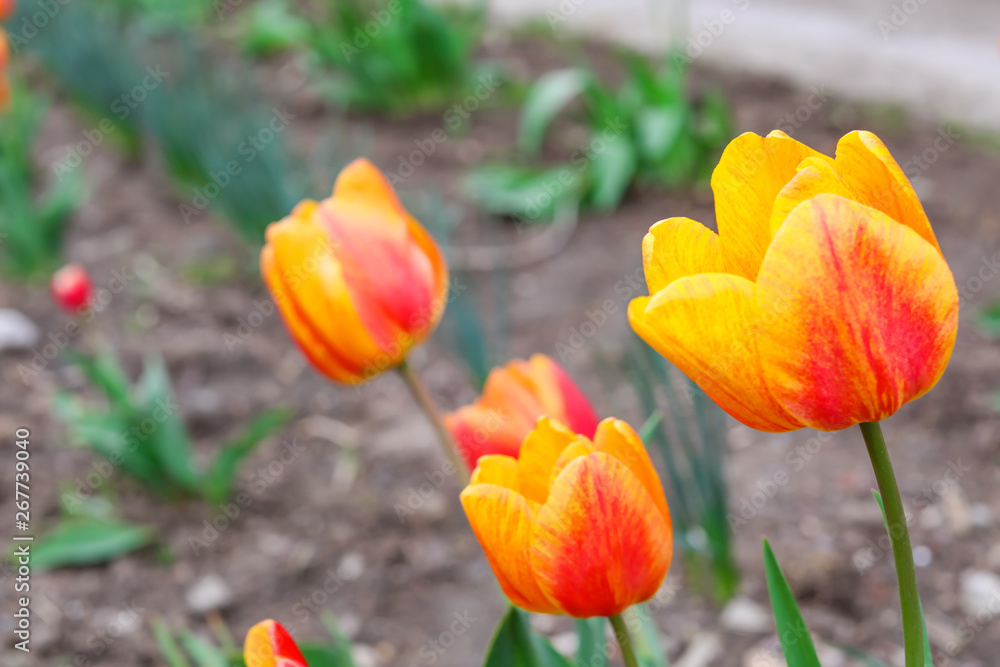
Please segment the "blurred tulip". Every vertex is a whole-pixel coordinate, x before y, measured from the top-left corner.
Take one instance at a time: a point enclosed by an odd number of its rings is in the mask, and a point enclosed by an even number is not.
[[[486,381],[482,395],[475,403],[444,416],[444,422],[452,435],[470,470],[474,469],[479,458],[488,454],[501,454],[516,458],[524,438],[534,427],[539,417],[545,416],[564,424],[574,432],[589,438],[593,436],[598,424],[598,418],[591,404],[562,367],[546,355],[536,354],[529,361],[513,360],[504,366],[492,369]]]
[[[6,109],[10,100],[10,82],[6,75],[6,70],[9,60],[9,42],[6,34],[4,30],[0,27],[0,111]],[[0,12],[2,12],[4,0],[0,0]],[[0,20],[2,20],[2,14],[0,14]]]
[[[16,10],[16,0],[0,0],[0,21],[4,21],[13,16]]]
[[[626,422],[606,418],[598,427],[593,442],[544,417],[524,440],[518,460],[501,454],[481,457],[461,500],[472,527],[503,590],[513,603],[531,612],[569,615],[580,618],[617,615],[631,605],[650,599],[662,584],[672,559],[672,526],[664,491],[640,438]]]
[[[53,275],[50,284],[51,294],[56,304],[65,311],[74,314],[87,306],[93,297],[93,289],[89,274],[79,265],[71,264],[61,268]]]
[[[449,273],[439,247],[422,226],[403,208],[383,174],[366,159],[358,159],[346,167],[337,179],[332,196],[321,202],[303,201],[283,220],[269,226],[261,256],[262,273],[292,337],[316,369],[334,381],[352,384],[362,382],[402,362],[409,349],[423,340],[434,330],[445,308]]]
[[[931,389],[943,373],[955,341],[958,310],[957,288],[922,207],[908,180],[880,140],[871,133],[855,131],[840,139],[834,160],[777,131],[763,138],[749,132],[731,141],[713,175],[718,234],[687,218],[670,218],[654,225],[643,241],[643,259],[650,296],[631,301],[628,317],[637,334],[686,373],[731,416],[756,429],[778,433],[808,427],[829,431],[884,418]]]
[[[272,620],[265,620],[252,627],[248,632],[244,646],[244,659],[247,667],[308,667],[307,663],[292,638],[280,624]]]

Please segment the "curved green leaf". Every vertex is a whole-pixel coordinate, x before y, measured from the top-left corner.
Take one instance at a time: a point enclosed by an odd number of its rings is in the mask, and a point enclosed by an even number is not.
[[[66,521],[60,524],[51,532],[37,540],[31,547],[31,563],[36,571],[66,566],[87,565],[107,562],[151,543],[155,537],[152,529],[143,526],[99,519],[80,518]]]
[[[518,148],[527,157],[536,157],[540,152],[545,133],[553,120],[564,107],[575,97],[583,93],[593,78],[588,71],[576,68],[552,71],[539,78],[529,91],[522,111],[518,141]]]
[[[774,617],[778,634],[788,667],[821,667],[808,629],[805,624],[794,596],[780,568],[768,541],[763,539],[763,548],[767,583]]]

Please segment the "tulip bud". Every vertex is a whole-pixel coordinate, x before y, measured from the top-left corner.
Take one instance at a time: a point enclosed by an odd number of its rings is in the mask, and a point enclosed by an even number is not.
[[[91,281],[85,270],[79,265],[71,264],[63,267],[56,272],[51,279],[50,288],[54,300],[59,307],[68,312],[74,314],[87,306],[93,295],[93,289]]]
[[[266,620],[259,623],[250,629],[247,635],[244,646],[244,659],[247,667],[308,667],[305,659],[291,637],[282,625],[272,620]]]
[[[410,348],[424,340],[434,329],[443,313],[448,290],[448,272],[442,253],[427,231],[403,208],[384,175],[368,161],[360,158],[343,169],[336,182],[332,196],[321,202],[304,200],[283,220],[269,226],[261,256],[261,271],[292,337],[317,370],[337,382],[357,385],[402,362]]]

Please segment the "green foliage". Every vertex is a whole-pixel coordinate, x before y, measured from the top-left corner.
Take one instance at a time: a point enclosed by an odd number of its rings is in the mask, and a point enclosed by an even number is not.
[[[531,628],[528,613],[512,605],[498,626],[487,652],[483,665],[487,667],[571,667],[573,663],[557,652],[546,638],[538,634]]]
[[[1000,339],[1000,298],[991,303],[976,312],[976,324],[981,333],[988,338],[993,339]]]
[[[469,94],[479,83],[480,77],[496,75],[496,67],[476,60],[475,53],[485,16],[485,3],[478,3],[474,8],[442,7],[419,0],[344,0],[324,5],[326,13],[313,21],[306,43],[318,76],[318,90],[339,107],[352,111],[373,111],[397,114],[439,109]]]
[[[164,84],[155,89],[144,107],[146,124],[162,154],[168,171],[177,185],[180,217],[188,224],[201,223],[206,208],[211,207],[232,224],[252,248],[263,245],[265,226],[285,216],[307,193],[302,181],[306,168],[288,152],[285,133],[295,117],[284,107],[268,108],[262,104],[260,94],[251,84],[252,74],[246,64],[213,55],[204,43],[180,33],[173,33],[160,41],[156,50],[158,60],[171,74]]]
[[[777,630],[787,667],[821,667],[808,629],[805,624],[795,598],[766,538],[763,542],[763,547],[767,584]]]
[[[660,639],[655,623],[642,605],[636,605],[626,610],[622,615],[626,626],[629,630],[631,643],[640,667],[668,667],[664,648]],[[584,667],[582,662],[580,667]]]
[[[63,92],[84,112],[87,129],[95,139],[81,136],[81,140],[95,145],[106,141],[124,150],[129,155],[137,155],[140,146],[141,126],[140,110],[146,102],[140,98],[149,86],[143,86],[144,78],[149,85],[155,85],[146,70],[147,66],[134,48],[136,33],[129,29],[123,18],[89,3],[62,3],[46,25],[28,40],[12,35],[12,46],[19,48],[18,39],[22,39],[26,50],[38,57]],[[35,4],[23,2],[13,22],[31,22],[30,16],[39,10]],[[64,169],[75,170],[80,154],[71,159],[69,155],[62,165],[56,165],[56,173],[60,175]]]
[[[471,196],[489,212],[540,221],[552,221],[557,201],[559,206],[572,205],[610,211],[618,207],[632,183],[644,183],[672,188],[703,180],[731,134],[728,108],[722,97],[712,92],[697,100],[689,99],[686,74],[675,59],[655,67],[639,56],[625,56],[626,80],[616,91],[607,86],[591,70],[580,67],[553,71],[542,76],[529,91],[522,109],[518,140],[519,164],[486,166],[473,175],[466,184]],[[581,99],[582,123],[588,133],[588,142],[579,147],[558,167],[539,167],[544,140],[554,121],[576,100]]]
[[[585,667],[607,664],[607,650],[605,632],[607,621],[604,617],[596,617],[587,619],[576,619],[576,631],[578,639],[578,648],[576,658],[576,664]]]
[[[60,567],[88,565],[106,562],[152,543],[154,539],[154,532],[150,528],[105,518],[81,517],[63,520],[52,530],[39,538],[32,546],[31,560],[34,570],[41,571]]]
[[[288,0],[263,0],[248,7],[241,16],[240,34],[239,38],[244,51],[254,56],[263,57],[277,53],[294,49],[306,43],[312,30],[308,21],[296,13],[289,5]]]
[[[173,634],[162,619],[154,619],[151,624],[158,647],[168,667],[245,667],[242,650],[234,645],[228,630],[220,620],[213,629],[217,639],[214,643],[187,630]],[[351,655],[351,646],[338,627],[332,614],[324,610],[320,616],[331,638],[322,642],[296,642],[309,667],[356,667]]]
[[[196,465],[191,441],[179,412],[165,367],[159,359],[147,360],[143,375],[134,387],[113,353],[105,352],[95,356],[75,354],[73,358],[85,377],[104,397],[107,405],[103,409],[83,403],[65,392],[56,394],[54,406],[56,416],[66,423],[71,437],[76,442],[86,446],[135,478],[162,498],[200,497],[211,503],[223,502],[228,496],[239,465],[261,441],[287,422],[289,415],[285,410],[269,410],[256,417],[237,438],[220,447],[208,470],[202,471]]]
[[[637,337],[631,337],[632,343],[624,359],[624,373],[637,397],[644,413],[651,416],[642,429],[643,441],[654,447],[665,464],[675,534],[684,554],[689,582],[693,589],[710,593],[719,604],[735,595],[740,576],[735,562],[733,540],[727,512],[728,496],[725,475],[724,414],[697,386]]]
[[[33,278],[47,278],[62,262],[62,242],[66,224],[83,195],[82,183],[75,173],[58,179],[40,199],[34,195],[38,180],[31,153],[47,111],[47,104],[32,94],[15,79],[10,107],[0,112],[0,269],[4,274]]]

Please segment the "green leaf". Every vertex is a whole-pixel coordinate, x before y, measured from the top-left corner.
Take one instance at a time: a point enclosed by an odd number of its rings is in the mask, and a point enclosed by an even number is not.
[[[767,583],[777,630],[788,667],[821,667],[808,629],[805,624],[798,606],[786,579],[783,574],[768,541],[763,539],[763,548]]]
[[[522,110],[518,140],[518,149],[527,157],[536,157],[540,152],[545,133],[556,115],[575,97],[583,93],[592,81],[592,75],[586,70],[577,68],[552,71],[539,78],[529,91]]]
[[[582,194],[583,180],[568,167],[545,168],[498,164],[481,167],[474,171],[464,182],[467,193],[485,211],[490,214],[515,216],[532,223],[547,223],[555,219],[559,212],[578,208]]]
[[[628,137],[620,135],[607,141],[604,150],[594,151],[590,154],[589,175],[592,181],[591,190],[588,194],[588,201],[599,210],[613,210],[619,205],[638,168],[638,157],[634,146]]]
[[[160,358],[146,359],[144,373],[137,388],[141,399],[141,409],[135,418],[141,435],[136,435],[142,445],[147,446],[162,468],[162,473],[187,492],[196,493],[199,487],[199,474],[195,467],[190,439],[173,398],[173,391],[165,365]],[[153,425],[153,430],[150,434],[145,427],[150,421]]]
[[[921,601],[920,604],[920,613],[923,635],[923,640],[925,659],[925,667],[933,667],[932,652],[931,648]],[[871,490],[880,508],[883,518],[884,524],[888,534],[889,530],[889,526],[883,500],[880,493],[876,488]]]
[[[636,119],[636,144],[641,152],[643,159],[656,163],[666,158],[683,134],[687,126],[688,114],[686,107],[682,105],[670,107],[661,106],[643,108],[638,113]]]
[[[607,658],[605,629],[607,622],[603,616],[593,618],[576,620],[576,629],[579,642],[576,663],[582,667],[598,667],[608,664]]]
[[[292,415],[287,409],[279,408],[267,411],[255,418],[237,438],[224,446],[218,453],[210,469],[205,476],[202,483],[202,493],[211,504],[225,501],[231,492],[234,477],[240,464],[263,440],[288,422]]]
[[[190,664],[168,628],[163,620],[155,617],[151,622],[153,633],[160,651],[167,663],[168,667],[190,667]]]
[[[337,667],[354,667],[354,662],[352,657],[350,640],[345,636],[339,626],[333,613],[328,610],[323,610],[320,614],[320,620],[330,635],[332,640],[331,644],[325,645],[326,650],[330,653],[334,661],[332,664]],[[310,666],[312,667],[313,662],[309,661]],[[319,663],[316,667],[323,667]]]
[[[299,643],[299,648],[306,660],[306,664],[310,667],[355,667],[348,651],[344,651],[321,644],[311,643]]]
[[[572,663],[556,651],[548,640],[531,630],[528,613],[511,606],[499,625],[485,657],[484,667],[572,667]]]
[[[150,544],[154,539],[154,531],[149,527],[114,521],[86,518],[75,518],[60,523],[55,529],[38,539],[32,547],[32,564],[36,571],[68,566],[88,565],[106,562]]]
[[[309,23],[295,14],[289,6],[287,0],[266,0],[249,6],[244,14],[242,42],[244,48],[248,53],[263,56],[292,49],[306,41],[310,31]]]
[[[229,667],[229,660],[224,652],[203,639],[189,632],[186,632],[180,636],[181,643],[195,662],[198,667]]]

